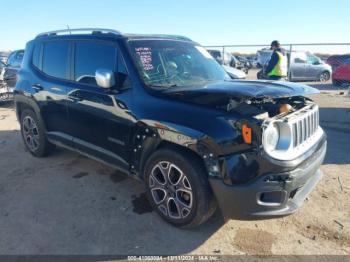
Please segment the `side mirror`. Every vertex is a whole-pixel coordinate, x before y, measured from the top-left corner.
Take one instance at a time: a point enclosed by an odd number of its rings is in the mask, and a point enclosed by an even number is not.
[[[95,73],[95,77],[97,85],[103,88],[104,88],[108,89],[112,87],[116,84],[114,72],[110,70],[104,69],[97,69]]]

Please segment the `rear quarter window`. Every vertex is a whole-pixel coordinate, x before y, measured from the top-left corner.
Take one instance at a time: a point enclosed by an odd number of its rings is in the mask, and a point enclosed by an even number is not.
[[[43,56],[42,71],[46,74],[50,76],[62,79],[69,79],[68,74],[68,58],[69,46],[69,42],[58,41],[56,42],[48,42],[44,43]]]
[[[33,51],[32,64],[37,68],[41,70],[40,60],[40,56],[42,44],[40,43],[36,43]]]

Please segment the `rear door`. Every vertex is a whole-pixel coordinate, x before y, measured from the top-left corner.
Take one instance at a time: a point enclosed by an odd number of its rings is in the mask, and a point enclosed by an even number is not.
[[[43,119],[45,123],[49,138],[71,146],[71,139],[67,136],[69,124],[67,121],[67,109],[66,105],[67,93],[67,88],[69,85],[69,66],[70,42],[61,40],[50,40],[52,41],[37,42],[34,48],[32,61],[34,70],[31,84],[34,91],[34,96],[39,105]]]
[[[74,137],[73,140],[78,150],[98,158],[126,170],[128,169],[128,151],[130,129],[133,123],[122,101],[123,97],[129,95],[131,89],[128,89],[127,72],[123,69],[124,63],[115,41],[81,40],[74,43],[72,74],[72,79],[75,85],[68,90],[68,110],[70,126],[70,135]],[[95,79],[95,73],[97,69],[106,69],[114,72],[118,83],[125,85],[125,89],[121,91],[114,89],[106,89],[98,86]],[[123,77],[123,83],[119,82]],[[125,73],[117,73],[123,71]]]

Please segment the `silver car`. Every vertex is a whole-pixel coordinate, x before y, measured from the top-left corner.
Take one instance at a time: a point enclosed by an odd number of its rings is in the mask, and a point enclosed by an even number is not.
[[[290,62],[290,66],[289,79],[291,81],[319,81],[324,82],[329,80],[332,73],[332,69],[331,66],[323,62],[320,58],[308,52],[297,51],[299,52],[292,52],[290,56],[290,52],[286,52]],[[271,56],[272,52],[271,50],[259,50],[258,53],[258,60],[260,65],[265,65],[269,60]]]
[[[234,68],[230,66],[224,65],[222,65],[222,66],[228,75],[233,79],[245,79],[247,76],[247,74],[241,70]]]

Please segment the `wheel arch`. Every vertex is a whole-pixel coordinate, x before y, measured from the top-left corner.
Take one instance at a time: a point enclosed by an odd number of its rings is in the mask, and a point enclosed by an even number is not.
[[[205,169],[208,176],[218,176],[218,170],[214,172],[212,170],[214,166],[218,166],[218,162],[216,150],[217,150],[216,145],[210,138],[194,130],[191,130],[185,127],[170,128],[170,126],[165,127],[164,125],[153,126],[141,124],[138,127],[133,139],[132,143],[134,147],[131,152],[131,170],[138,174],[139,178],[143,178],[145,167],[148,160],[153,153],[164,148],[185,154],[192,155]]]
[[[14,104],[15,102],[16,115],[18,120],[20,121],[22,112],[27,109],[31,110],[35,113],[39,120],[40,121],[41,121],[46,131],[46,126],[41,116],[40,109],[36,102],[31,99],[24,97],[20,95],[15,95]]]
[[[332,74],[330,70],[326,69],[325,69],[321,71],[318,76],[318,80],[319,80],[322,74],[327,73],[328,75],[328,77],[327,81],[331,79]]]

